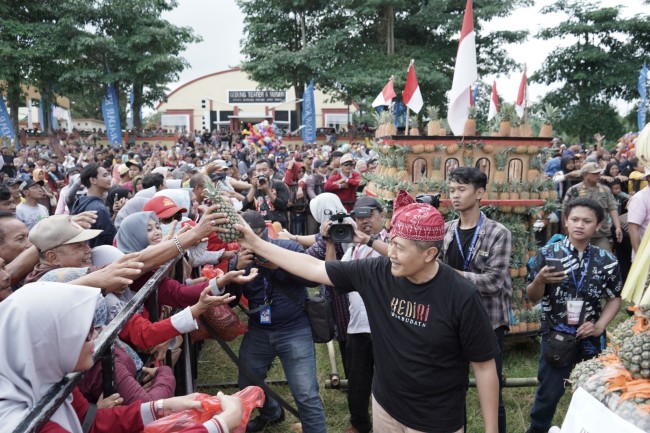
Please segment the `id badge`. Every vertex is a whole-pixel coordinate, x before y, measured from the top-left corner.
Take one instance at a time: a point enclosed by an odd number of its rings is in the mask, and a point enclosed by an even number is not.
[[[270,305],[265,305],[260,311],[260,323],[263,324],[271,324],[271,309]]]
[[[581,312],[583,307],[584,301],[579,298],[571,299],[567,300],[567,324],[572,325],[579,325]]]

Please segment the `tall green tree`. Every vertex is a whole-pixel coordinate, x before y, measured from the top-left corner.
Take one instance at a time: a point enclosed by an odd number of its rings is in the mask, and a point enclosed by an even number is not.
[[[450,0],[334,0],[327,2],[304,0],[237,0],[245,16],[245,35],[242,41],[242,51],[247,56],[241,67],[263,86],[279,88],[295,86],[299,97],[306,82],[313,78],[318,86],[337,99],[348,103],[373,98],[386,83],[391,74],[395,76],[396,92],[405,84],[406,70],[411,59],[415,59],[419,84],[426,103],[446,106],[446,92],[450,89],[465,1]],[[501,31],[488,33],[482,30],[483,23],[508,14],[517,7],[530,4],[532,0],[504,0],[498,2],[483,0],[474,2],[474,10],[480,73],[503,72],[513,68],[515,63],[501,47],[506,43],[519,42],[526,38],[527,32]]]
[[[609,137],[619,136],[623,131],[623,126],[611,103],[614,98],[634,99],[639,67],[632,59],[638,58],[638,51],[629,40],[630,21],[622,18],[620,8],[599,8],[594,4],[583,1],[560,0],[552,5],[543,9],[543,13],[563,13],[567,18],[556,26],[542,30],[537,37],[548,40],[557,38],[574,42],[567,46],[561,46],[552,51],[545,60],[541,69],[531,76],[531,80],[555,87],[542,99],[561,108],[562,116],[557,126],[559,131],[578,137],[584,143],[594,132],[600,132]]]

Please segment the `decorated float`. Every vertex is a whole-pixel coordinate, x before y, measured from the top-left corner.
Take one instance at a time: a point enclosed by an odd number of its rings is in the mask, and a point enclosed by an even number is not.
[[[521,134],[530,135],[530,129],[512,131],[513,127],[502,128],[503,118],[500,124],[501,134],[509,136],[484,136],[468,135],[463,137],[447,136],[437,120],[435,106],[429,109],[430,120],[426,131],[432,135],[421,136],[415,126],[411,128],[408,136],[398,136],[389,116],[384,116],[385,122],[378,118],[378,136],[375,141],[378,155],[375,172],[365,175],[367,183],[365,192],[386,202],[392,201],[400,189],[406,190],[414,197],[418,194],[440,194],[439,209],[447,220],[457,218],[447,194],[448,175],[453,169],[463,166],[476,167],[488,176],[487,198],[482,200],[483,210],[488,216],[500,222],[511,230],[513,242],[510,269],[513,285],[512,307],[510,325],[510,336],[536,335],[539,328],[540,309],[529,302],[525,294],[528,260],[536,254],[538,246],[535,239],[535,224],[559,208],[557,192],[554,182],[544,175],[543,167],[549,151],[552,133],[550,124],[542,131],[543,137],[522,137]]]

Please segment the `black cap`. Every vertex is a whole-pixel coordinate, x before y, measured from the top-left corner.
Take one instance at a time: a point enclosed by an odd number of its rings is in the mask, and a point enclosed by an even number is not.
[[[241,214],[242,217],[246,222],[252,229],[261,229],[266,228],[266,223],[262,215],[257,212],[252,210],[249,210],[242,213]]]
[[[20,190],[23,191],[37,184],[41,186],[44,186],[44,181],[40,180],[36,182],[33,178],[29,178],[29,179],[21,183],[19,187]]]
[[[354,206],[354,208],[368,207],[378,209],[379,211],[383,211],[383,208],[380,202],[376,199],[372,197],[367,196],[363,196],[358,198]]]
[[[319,168],[327,165],[327,162],[319,159],[315,161],[313,165],[315,169],[316,168]]]
[[[342,157],[344,155],[343,152],[339,151],[335,151],[330,154],[330,160],[331,160],[336,157]]]

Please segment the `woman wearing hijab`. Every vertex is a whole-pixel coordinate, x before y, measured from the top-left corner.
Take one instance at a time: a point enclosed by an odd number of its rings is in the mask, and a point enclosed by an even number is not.
[[[553,179],[557,184],[559,189],[558,194],[559,192],[560,202],[570,187],[582,181],[580,170],[576,167],[576,158],[573,156],[565,156],[561,158],[560,169],[553,177]]]
[[[628,177],[621,174],[620,166],[617,161],[612,161],[607,164],[601,176],[601,183],[609,186],[612,183],[617,179],[621,181],[621,191],[627,194],[628,184]]]
[[[6,431],[13,431],[27,414],[44,397],[51,387],[62,380],[69,373],[86,371],[93,366],[94,341],[97,336],[93,321],[97,301],[100,290],[95,288],[59,283],[39,282],[25,285],[0,304],[0,372],[0,423]],[[161,400],[154,403],[141,403],[137,401],[128,405],[97,409],[91,428],[96,433],[139,433],[148,424],[162,416],[188,409],[201,409],[200,402],[194,400],[192,395]],[[82,423],[90,405],[76,387],[40,431],[50,433],[82,433]],[[225,432],[241,423],[241,402],[237,399],[218,393],[224,411],[202,425],[198,425],[182,430],[187,433],[212,432]],[[21,344],[15,344],[18,338]]]
[[[145,309],[137,320],[130,321],[120,334],[120,338],[144,350],[183,333],[197,329],[196,319],[206,308],[199,312],[195,305],[191,308],[184,308],[190,305],[198,303],[202,295],[213,299],[212,305],[228,304],[236,299],[228,293],[224,295],[225,287],[233,283],[240,285],[253,280],[257,275],[256,269],[247,276],[243,276],[244,271],[231,271],[220,277],[214,278],[208,281],[191,285],[184,285],[168,277],[163,278],[158,287],[158,303],[162,305],[185,309],[171,317],[171,321],[162,333],[158,327],[157,323],[151,324],[148,320],[149,312]],[[116,237],[117,248],[124,254],[139,252],[151,245],[159,244],[162,239],[162,233],[159,222],[155,212],[140,212],[130,215],[122,221]],[[141,288],[155,270],[152,270],[135,281],[133,285],[120,296],[116,296],[117,300],[114,304],[111,298],[107,298],[109,306],[109,320],[120,311],[133,294]]]

